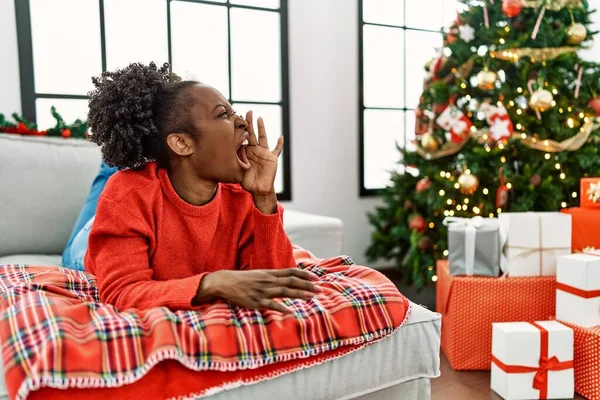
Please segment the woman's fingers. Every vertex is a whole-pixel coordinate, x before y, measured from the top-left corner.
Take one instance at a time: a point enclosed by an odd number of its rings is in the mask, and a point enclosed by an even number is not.
[[[286,314],[292,313],[293,311],[282,304],[272,299],[268,299],[266,298],[261,300],[260,300],[259,304],[261,308],[266,309],[268,309],[280,312]]]
[[[281,286],[282,287],[277,287],[269,288],[264,290],[264,296],[268,298],[284,298],[301,299],[308,300],[314,297],[315,293],[308,291]]]
[[[299,278],[311,281],[318,281],[319,279],[318,275],[308,271],[297,268],[286,268],[288,269],[274,270],[268,270],[278,277],[295,276]]]
[[[258,143],[261,147],[265,147],[268,148],[268,142],[266,134],[265,126],[262,117],[257,118],[258,134]]]
[[[246,129],[249,134],[249,145],[257,145],[258,143],[254,130],[253,121],[253,112],[249,110],[246,114],[247,129],[246,127]]]
[[[284,140],[283,136],[280,136],[277,142],[277,144],[275,148],[272,152],[276,157],[279,157],[283,149],[283,146]]]

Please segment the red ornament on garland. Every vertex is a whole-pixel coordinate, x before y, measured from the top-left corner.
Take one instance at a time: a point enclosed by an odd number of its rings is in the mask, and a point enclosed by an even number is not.
[[[422,178],[424,179],[420,179],[416,184],[416,192],[419,193],[425,191],[430,188],[432,182],[431,181],[429,178]]]
[[[64,138],[70,138],[71,136],[71,130],[67,128],[67,129],[62,130],[61,135]]]
[[[426,222],[424,218],[420,215],[414,215],[413,217],[409,219],[408,225],[410,230],[415,231],[422,233],[426,228]]]
[[[523,6],[521,0],[502,0],[502,12],[507,16],[511,18],[512,18],[520,14],[522,10]]]
[[[588,104],[588,107],[592,108],[596,112],[596,116],[600,116],[600,96],[593,98]]]

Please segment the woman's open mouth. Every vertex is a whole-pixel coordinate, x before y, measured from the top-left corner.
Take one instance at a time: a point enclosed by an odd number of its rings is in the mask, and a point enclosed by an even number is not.
[[[236,152],[238,160],[243,170],[247,170],[250,169],[250,164],[246,154],[246,146],[249,144],[247,134],[246,135],[245,134],[245,138],[238,147]]]

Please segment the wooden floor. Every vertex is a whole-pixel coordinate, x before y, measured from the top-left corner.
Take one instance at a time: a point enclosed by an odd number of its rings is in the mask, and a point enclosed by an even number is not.
[[[432,400],[489,400],[500,400],[503,399],[490,390],[490,373],[486,371],[478,371],[458,372],[451,369],[447,361],[442,354],[441,363],[441,377],[431,380],[432,392]],[[574,399],[585,399],[577,395]]]

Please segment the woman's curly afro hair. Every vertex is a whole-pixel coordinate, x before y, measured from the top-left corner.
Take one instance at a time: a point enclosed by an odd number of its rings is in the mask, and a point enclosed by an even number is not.
[[[168,167],[170,154],[166,141],[167,134],[178,132],[193,133],[193,126],[188,111],[191,104],[190,96],[186,96],[186,89],[197,84],[197,81],[183,81],[176,75],[170,71],[168,63],[159,68],[152,62],[148,65],[135,63],[114,72],[105,72],[99,77],[92,78],[95,89],[90,94],[88,123],[92,130],[91,140],[102,147],[103,159],[111,166],[116,166],[122,169],[139,167],[149,161],[156,161],[163,167]]]

